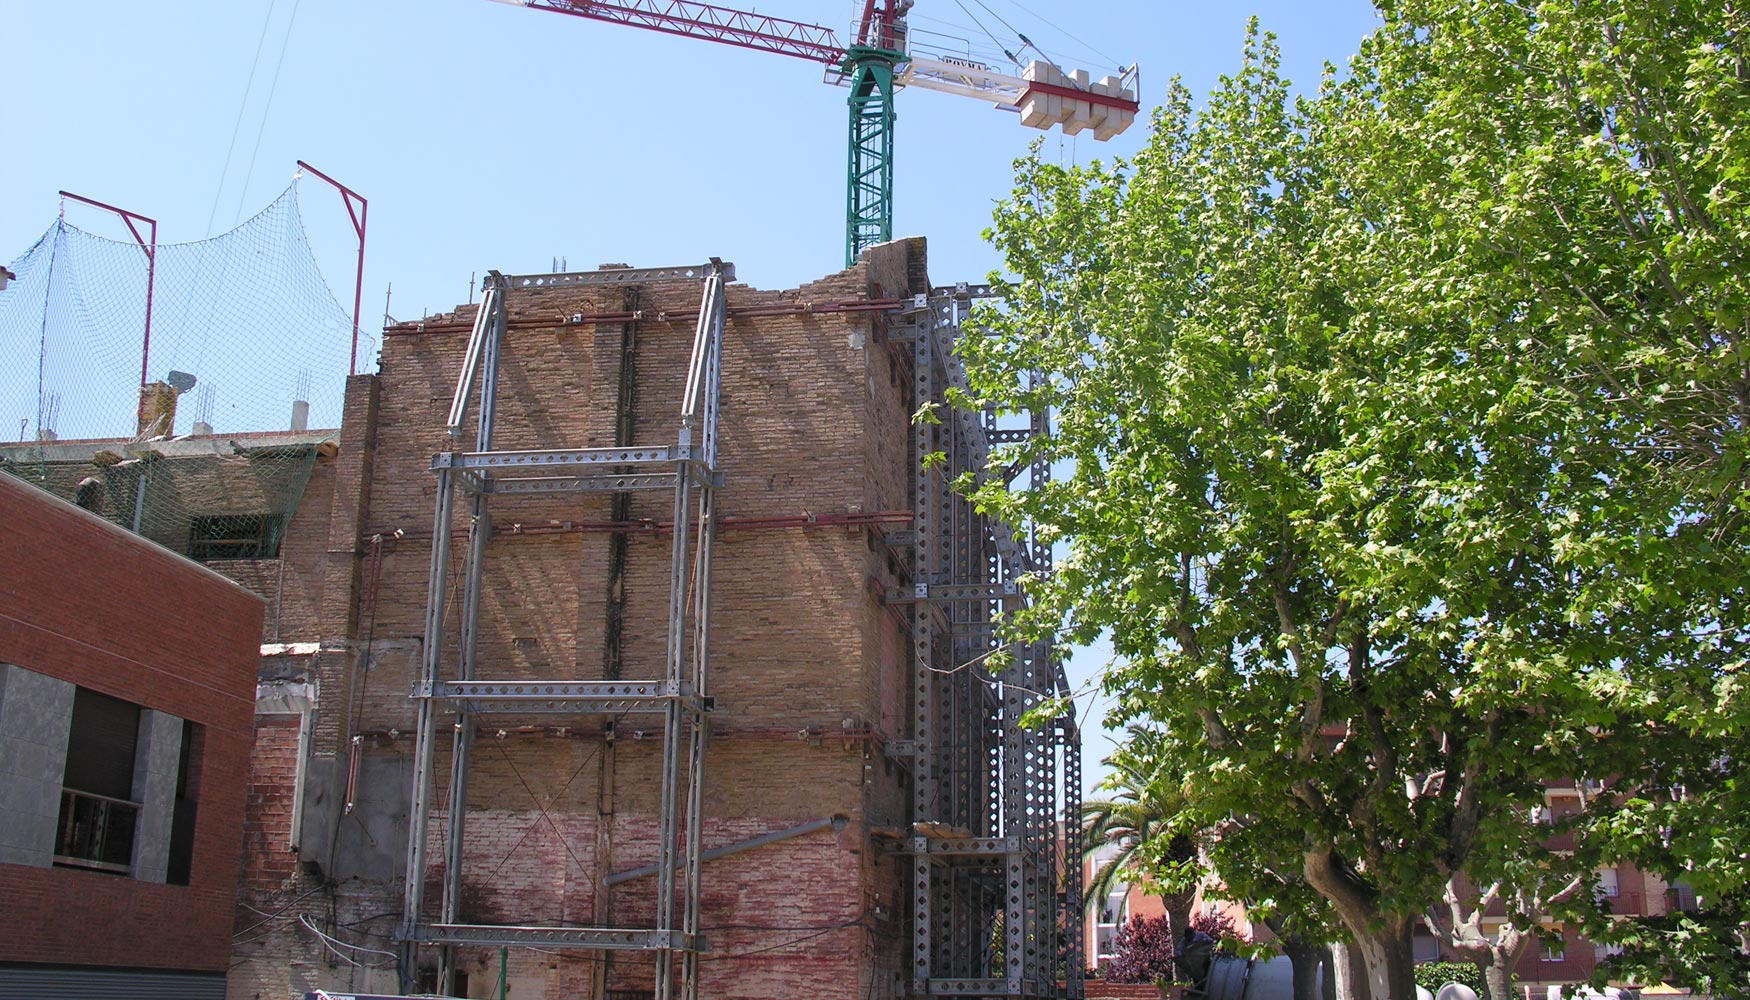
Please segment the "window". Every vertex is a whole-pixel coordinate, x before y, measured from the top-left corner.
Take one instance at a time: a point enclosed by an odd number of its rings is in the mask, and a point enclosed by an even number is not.
[[[173,809],[166,877],[168,884],[189,885],[192,870],[194,834],[204,747],[204,727],[184,719],[182,727],[178,773]]]
[[[54,861],[58,865],[127,874],[132,872],[135,833],[141,805],[133,799],[134,768],[140,716],[139,706],[83,688],[76,688],[63,779]]]
[[[1125,918],[1128,887],[1126,886],[1109,894],[1101,913],[1101,923],[1123,923]]]
[[[1549,932],[1551,936],[1545,937],[1542,942],[1541,961],[1549,963],[1565,962],[1565,941],[1560,931]]]
[[[278,556],[280,540],[280,517],[268,514],[234,514],[196,517],[191,519],[188,551],[189,557],[201,561],[229,559],[272,559]]]
[[[1607,898],[1618,898],[1620,891],[1618,873],[1616,868],[1603,868],[1598,871],[1599,880],[1598,889],[1600,895]]]

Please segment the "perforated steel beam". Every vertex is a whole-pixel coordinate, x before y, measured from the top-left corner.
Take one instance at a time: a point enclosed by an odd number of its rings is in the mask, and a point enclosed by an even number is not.
[[[1058,955],[1080,962],[1079,924],[1058,888],[1073,885],[1079,904],[1079,853],[1061,861],[1056,837],[1060,818],[1073,828],[1079,809],[1079,747],[1057,726],[1036,730],[1020,726],[1022,717],[1048,696],[1069,692],[1060,667],[1047,644],[1012,645],[1007,661],[989,659],[1005,641],[997,620],[1025,599],[1024,576],[1050,569],[1050,548],[982,515],[951,483],[963,475],[985,477],[994,443],[1021,443],[1050,429],[1042,415],[1032,415],[1026,428],[999,427],[996,415],[946,407],[948,391],[968,388],[955,349],[973,298],[989,289],[958,286],[915,298],[896,312],[892,340],[909,345],[913,361],[912,410],[935,406],[942,421],[913,425],[913,530],[888,533],[888,546],[912,546],[912,580],[886,590],[888,604],[911,607],[913,668],[912,728],[902,754],[914,771],[911,901],[913,922],[910,987],[912,996],[1082,996],[1079,968],[1058,983]],[[1034,487],[1049,479],[1049,466],[1029,461],[1008,482],[1024,472]]]
[[[656,959],[654,1000],[696,1000],[701,883],[698,864],[709,697],[707,692],[711,548],[715,535],[716,445],[727,281],[733,277],[733,266],[714,261],[696,268],[623,270],[506,278],[493,271],[465,353],[446,427],[453,445],[465,445],[463,426],[478,377],[479,414],[471,449],[440,452],[431,462],[438,481],[422,670],[412,692],[419,711],[399,956],[401,984],[407,992],[415,985],[419,945],[440,945],[439,988],[452,989],[457,945],[646,951]],[[586,714],[644,712],[663,716],[655,926],[646,928],[500,927],[459,922],[465,840],[468,766],[476,725],[472,716],[491,712]],[[666,671],[660,681],[521,681],[478,678],[476,639],[492,523],[490,502],[497,497],[597,489],[618,492],[651,488],[673,489],[675,500]],[[657,447],[576,448],[500,451],[492,447],[497,401],[497,360],[503,333],[508,327],[505,297],[511,290],[684,279],[702,279],[703,293],[676,443]],[[438,921],[423,920],[438,709],[456,712],[444,855],[444,893]],[[470,539],[465,559],[456,680],[444,680],[442,668],[454,494],[470,493]]]

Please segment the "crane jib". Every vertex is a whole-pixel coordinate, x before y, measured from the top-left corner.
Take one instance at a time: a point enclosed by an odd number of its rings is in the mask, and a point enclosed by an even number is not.
[[[847,51],[830,28],[685,0],[618,0],[614,3],[591,0],[496,0],[505,3],[701,39],[830,64],[841,62]]]

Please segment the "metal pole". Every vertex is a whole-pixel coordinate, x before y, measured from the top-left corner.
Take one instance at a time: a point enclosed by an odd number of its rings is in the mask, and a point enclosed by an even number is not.
[[[147,256],[148,268],[140,386],[146,386],[148,378],[148,367],[154,292],[157,225],[155,220],[124,209],[62,190],[59,194],[61,198],[69,199],[116,214],[122,219]],[[146,223],[150,228],[150,237],[142,237],[134,222]]]
[[[708,680],[712,555],[716,529],[714,485],[721,376],[721,356],[726,299],[719,275],[713,275],[707,287],[711,291],[703,403],[702,468],[708,478],[700,491],[700,530],[694,568],[695,603],[692,684],[695,696],[703,701],[708,695]],[[699,932],[702,891],[701,864],[705,857],[702,847],[704,753],[709,737],[709,718],[701,712],[693,718],[688,770],[687,839],[683,928],[690,946],[683,954],[682,1000],[696,1000],[698,993],[698,952],[691,946]]]
[[[368,219],[368,202],[364,197],[302,160],[297,160],[298,167],[307,171],[339,190],[358,239],[357,266],[355,280],[355,299],[353,319],[351,358],[349,365],[349,375],[357,373],[357,356],[367,223]]]
[[[143,522],[143,513],[149,468],[145,459],[141,459],[140,472],[137,482],[132,528],[135,534],[140,534]]]
[[[435,706],[431,697],[418,698],[418,717],[409,823],[407,863],[405,871],[401,953],[398,960],[401,991],[411,993],[417,984],[415,965],[418,927],[423,909],[427,827],[429,816],[435,731]],[[427,694],[438,679],[443,641],[444,601],[449,560],[452,488],[450,468],[437,469],[438,478],[421,678]]]
[[[469,769],[475,736],[474,716],[464,704],[458,707],[451,767],[444,895],[441,914],[444,923],[459,922]],[[476,675],[479,617],[483,570],[492,529],[487,493],[478,491],[471,499],[470,536],[464,571],[465,579],[460,638],[460,656],[457,680],[473,680]],[[501,297],[494,294],[483,331],[484,341],[481,347],[481,386],[475,451],[492,451],[496,409],[496,383],[504,320]],[[439,989],[453,992],[456,949],[445,945],[441,963]]]

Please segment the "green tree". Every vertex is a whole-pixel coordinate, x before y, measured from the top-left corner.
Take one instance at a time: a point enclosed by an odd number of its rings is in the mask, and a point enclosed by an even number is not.
[[[1415,220],[1413,227],[1382,226],[1348,273],[1378,289],[1371,302],[1419,304],[1393,310],[1399,326],[1432,303],[1464,314],[1472,328],[1497,331],[1489,347],[1515,357],[1544,386],[1594,413],[1585,437],[1555,443],[1571,462],[1598,466],[1610,489],[1576,492],[1564,505],[1563,559],[1587,580],[1564,609],[1569,621],[1611,622],[1590,658],[1620,664],[1597,689],[1605,725],[1617,711],[1660,728],[1639,756],[1592,772],[1615,778],[1607,804],[1579,824],[1580,855],[1595,864],[1623,860],[1698,888],[1703,912],[1641,921],[1606,920],[1586,893],[1566,896],[1567,916],[1627,948],[1615,971],[1640,978],[1670,976],[1708,988],[1750,989],[1744,917],[1750,867],[1742,850],[1750,808],[1741,774],[1750,704],[1740,679],[1745,647],[1745,431],[1750,411],[1746,334],[1750,334],[1750,71],[1744,48],[1750,21],[1741,2],[1446,3],[1405,0],[1381,5],[1386,24],[1362,57],[1369,84],[1337,133],[1344,188],[1371,193],[1374,219]]]
[[[1545,298],[1539,282],[1562,268],[1618,282],[1617,308],[1667,295],[1608,254],[1628,237],[1574,246],[1560,207],[1532,213],[1536,198],[1587,184],[1583,169],[1555,179],[1516,159],[1521,148],[1557,149],[1574,131],[1545,135],[1551,98],[1529,107],[1528,83],[1585,37],[1606,37],[1619,4],[1527,5],[1477,2],[1381,4],[1386,26],[1365,42],[1346,79],[1329,79],[1316,98],[1290,103],[1271,39],[1253,30],[1242,70],[1220,84],[1200,114],[1176,84],[1134,164],[1066,169],[1027,159],[992,234],[1007,262],[1002,305],[963,348],[978,405],[1054,408],[1054,434],[997,453],[998,466],[1037,456],[1074,465],[1059,482],[1010,493],[994,478],[980,489],[982,503],[1071,548],[1020,629],[1060,629],[1081,641],[1106,628],[1126,665],[1108,677],[1124,718],[1151,722],[1162,764],[1186,773],[1190,816],[1234,816],[1295,837],[1301,877],[1329,901],[1360,959],[1355,995],[1406,997],[1411,986],[1410,925],[1457,877],[1485,887],[1533,851],[1522,817],[1544,782],[1582,774],[1612,774],[1619,790],[1597,829],[1672,807],[1653,765],[1722,759],[1698,745],[1738,733],[1742,546],[1733,543],[1738,416],[1700,422],[1729,396],[1714,378],[1726,362],[1656,343],[1670,318],[1649,321],[1638,342]],[[1736,45],[1742,36],[1695,4],[1650,5],[1693,21],[1669,46]],[[1606,204],[1635,179],[1630,172],[1592,177]],[[1541,253],[1553,269],[1534,282],[1522,260]],[[1510,246],[1490,233],[1524,225]],[[1671,370],[1691,381],[1658,389]],[[1719,314],[1741,326],[1750,309]],[[1720,267],[1697,269],[1696,290]],[[1502,191],[1523,194],[1517,215]]]

